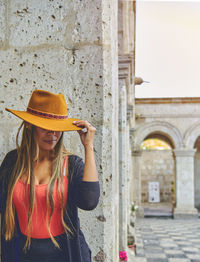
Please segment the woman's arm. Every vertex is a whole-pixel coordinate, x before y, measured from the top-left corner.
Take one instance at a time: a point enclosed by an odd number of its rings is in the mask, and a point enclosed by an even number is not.
[[[75,121],[74,124],[79,127],[86,128],[87,130],[86,132],[82,131],[83,130],[78,131],[82,143],[84,147],[85,153],[85,163],[83,176],[82,180],[88,182],[93,182],[98,181],[98,177],[96,165],[95,160],[94,149],[93,145],[94,141],[94,136],[96,132],[96,128],[94,127],[86,121]]]
[[[93,145],[94,141],[94,137],[96,130],[93,126],[86,121],[76,121],[72,123],[77,126],[87,130],[85,133],[83,130],[77,131],[79,133],[81,141],[84,147],[85,153],[85,159],[84,163],[80,158],[76,158],[74,164],[73,163],[74,168],[74,172],[76,183],[75,181],[74,199],[78,207],[85,210],[90,210],[94,209],[97,205],[99,200],[100,192],[97,170],[95,160],[94,149]]]
[[[97,205],[99,201],[100,194],[100,190],[99,181],[83,181],[84,165],[84,164],[83,160],[79,157],[74,155],[70,155],[69,158],[69,167],[68,165],[69,171],[69,181],[70,185],[69,186],[70,193],[69,195],[72,200],[75,204],[78,207],[85,210],[90,210],[94,209]]]

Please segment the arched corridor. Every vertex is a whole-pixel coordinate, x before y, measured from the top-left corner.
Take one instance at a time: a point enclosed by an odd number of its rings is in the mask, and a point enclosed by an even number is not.
[[[150,99],[136,99],[136,128],[134,131],[133,154],[133,165],[134,169],[133,180],[133,198],[139,205],[138,213],[139,217],[144,215],[144,203],[151,203],[149,198],[150,190],[148,183],[153,181],[158,182],[159,188],[159,205],[166,203],[170,204],[174,217],[185,216],[197,216],[197,208],[199,204],[199,185],[200,181],[198,173],[199,167],[199,154],[197,138],[200,134],[199,116],[196,113],[197,109],[196,98],[194,106],[192,99],[182,98],[172,99],[168,98],[164,99],[156,98]],[[150,138],[163,140],[163,142],[167,142],[170,147],[168,150],[141,150],[141,146],[142,142]],[[200,108],[200,99],[198,105]],[[188,103],[186,108],[185,103]]]

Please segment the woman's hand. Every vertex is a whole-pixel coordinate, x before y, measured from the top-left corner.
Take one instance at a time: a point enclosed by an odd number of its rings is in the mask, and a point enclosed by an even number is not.
[[[74,121],[73,124],[77,126],[87,130],[85,133],[83,130],[77,131],[79,133],[81,141],[85,149],[85,160],[84,171],[82,180],[85,181],[89,181],[91,182],[98,181],[98,177],[95,160],[94,152],[93,147],[94,137],[96,130],[96,128],[94,127],[86,121],[81,120],[79,121]]]
[[[93,150],[94,136],[96,132],[96,128],[94,127],[87,121],[79,120],[81,121],[74,121],[73,124],[84,129],[86,129],[86,131],[82,130],[76,131],[79,133],[80,137],[82,143],[85,148],[88,147],[92,148]]]

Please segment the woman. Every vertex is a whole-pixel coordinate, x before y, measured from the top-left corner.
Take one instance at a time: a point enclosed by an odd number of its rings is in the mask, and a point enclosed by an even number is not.
[[[100,193],[93,147],[93,142],[96,129],[86,121],[67,117],[67,107],[63,94],[58,95],[42,90],[35,90],[32,94],[26,111],[21,111],[5,109],[23,120],[21,127],[23,127],[21,142],[20,146],[17,145],[17,149],[8,153],[2,163],[0,170],[0,211],[2,216],[1,257],[1,262],[58,262],[91,262],[91,252],[80,229],[80,225],[78,215],[78,208],[86,210],[92,210],[97,206]],[[69,154],[66,150],[63,144],[63,132],[77,130],[85,151],[85,163],[77,156]],[[20,132],[20,128],[17,135],[17,141]],[[83,132],[83,128],[88,131]]]

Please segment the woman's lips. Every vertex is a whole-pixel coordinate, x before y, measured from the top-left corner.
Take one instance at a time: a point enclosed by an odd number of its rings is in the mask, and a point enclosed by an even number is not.
[[[50,144],[52,144],[56,142],[58,140],[46,140],[43,142]]]

